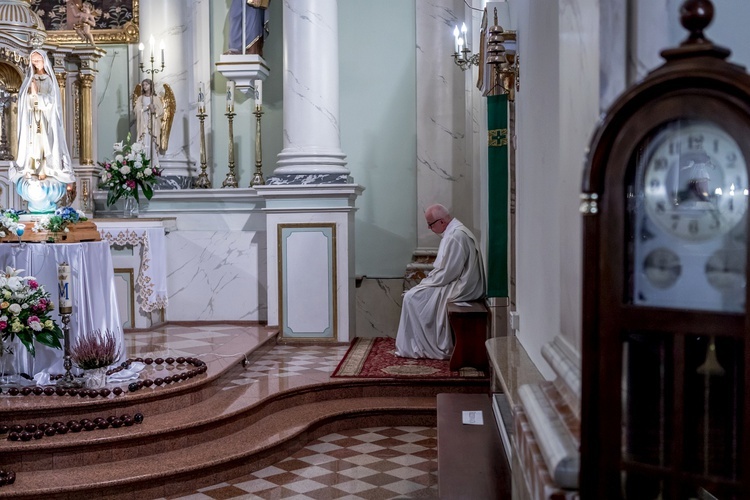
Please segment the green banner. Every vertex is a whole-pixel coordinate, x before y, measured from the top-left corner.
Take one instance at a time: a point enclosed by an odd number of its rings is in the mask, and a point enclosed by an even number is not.
[[[487,97],[488,124],[488,237],[487,260],[488,264],[487,275],[488,284],[487,297],[509,297],[509,278],[508,273],[509,251],[508,245],[509,237],[509,176],[508,153],[508,99],[506,94]]]

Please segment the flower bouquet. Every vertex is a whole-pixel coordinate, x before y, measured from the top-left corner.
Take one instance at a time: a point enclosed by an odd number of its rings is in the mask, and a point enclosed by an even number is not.
[[[21,212],[11,209],[0,210],[0,238],[4,238],[7,236],[16,236],[20,237],[24,231],[25,225],[19,222],[19,216]]]
[[[4,341],[12,340],[17,337],[31,355],[35,356],[35,342],[57,349],[62,349],[61,340],[64,333],[48,313],[54,309],[54,304],[50,299],[50,294],[31,276],[23,277],[18,274],[24,270],[7,267],[4,273],[0,273],[0,329],[0,333]]]
[[[63,207],[55,210],[54,214],[50,216],[46,215],[37,220],[32,230],[36,232],[48,231],[54,233],[62,232],[69,233],[69,225],[88,220],[82,212],[70,207]]]
[[[153,185],[161,174],[159,169],[151,166],[151,162],[146,153],[146,149],[143,143],[139,142],[130,143],[130,134],[125,141],[114,143],[114,160],[98,163],[102,169],[100,176],[101,180],[100,187],[108,190],[107,201],[108,207],[114,204],[121,198],[133,198],[139,203],[139,189],[149,201],[153,195]]]

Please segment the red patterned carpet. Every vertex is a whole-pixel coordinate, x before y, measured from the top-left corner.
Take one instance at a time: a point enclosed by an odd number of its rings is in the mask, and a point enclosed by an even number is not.
[[[463,368],[459,371],[450,371],[448,360],[414,359],[397,357],[395,353],[395,339],[390,337],[364,338],[354,338],[348,351],[333,373],[331,377],[384,378],[445,378],[486,377],[485,373],[472,368]]]

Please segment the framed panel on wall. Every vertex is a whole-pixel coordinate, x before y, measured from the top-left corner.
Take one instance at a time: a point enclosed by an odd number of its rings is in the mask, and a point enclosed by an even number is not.
[[[63,0],[31,0],[31,9],[37,13],[42,20],[47,34],[47,41],[59,44],[77,44],[84,43],[86,35],[90,34],[94,42],[98,44],[131,43],[139,41],[139,0],[89,0],[78,2]]]
[[[337,337],[337,318],[336,229],[336,223],[295,223],[278,225],[279,287],[279,323],[282,338],[300,340],[318,340],[335,341]]]
[[[135,314],[135,293],[134,289],[135,285],[134,272],[133,268],[115,268],[114,271],[117,300],[123,329],[129,328],[131,329],[136,327]]]

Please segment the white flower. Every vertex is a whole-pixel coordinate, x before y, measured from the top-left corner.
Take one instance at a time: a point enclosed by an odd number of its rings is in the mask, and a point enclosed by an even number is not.
[[[24,309],[24,310],[29,308],[29,304],[27,303],[23,303],[22,305],[21,303],[21,308]],[[20,297],[22,298],[26,298],[25,295],[24,297]]]
[[[125,165],[120,169],[120,172],[124,175],[126,175],[131,172],[129,171],[131,170],[129,166]]]
[[[29,326],[32,330],[36,331],[40,331],[43,329],[43,325],[38,321],[31,321],[33,322],[29,322]]]
[[[121,141],[119,142],[114,143],[113,148],[114,152],[118,152],[122,151],[123,147],[123,142]]]
[[[22,310],[20,305],[16,303],[12,304],[8,307],[9,312],[13,314],[14,315],[18,315],[21,311]]]
[[[23,285],[23,279],[17,276],[13,276],[7,279],[7,287],[11,289],[13,291],[18,291]]]
[[[63,231],[66,233],[70,232],[69,231],[69,228],[67,227],[65,227]]]
[[[147,167],[144,171],[143,174],[147,177],[151,176],[153,173],[152,169]]]
[[[123,163],[124,158],[122,154],[119,154],[115,156],[115,161],[118,163]]]
[[[135,154],[132,152],[131,152],[126,155],[126,160],[129,162],[131,162],[135,160],[136,158]]]
[[[0,316],[0,321],[5,321],[7,322],[8,321],[8,317],[7,315],[4,315]]]
[[[135,153],[138,153],[144,150],[145,149],[144,145],[140,142],[134,142],[131,147],[131,151]]]

